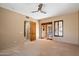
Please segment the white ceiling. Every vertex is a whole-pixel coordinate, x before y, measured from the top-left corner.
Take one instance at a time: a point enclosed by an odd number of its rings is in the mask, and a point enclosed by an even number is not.
[[[38,3],[0,3],[0,7],[6,8],[13,11],[20,13],[27,16],[32,17],[35,19],[40,19],[48,17],[55,16],[63,15],[69,13],[74,12],[79,10],[79,3],[45,3],[43,7],[43,11],[44,11],[48,14],[39,13],[41,12],[33,13],[32,12],[32,11],[36,11],[38,7]]]

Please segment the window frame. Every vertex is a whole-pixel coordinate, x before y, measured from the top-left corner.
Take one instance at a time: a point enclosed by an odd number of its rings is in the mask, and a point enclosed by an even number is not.
[[[54,35],[56,37],[63,37],[63,20],[57,20],[59,21],[54,21]],[[62,22],[62,35],[59,35],[59,22]],[[58,29],[58,35],[55,34],[56,33],[55,29],[56,31],[56,23],[58,23],[57,27],[58,27],[57,31]]]

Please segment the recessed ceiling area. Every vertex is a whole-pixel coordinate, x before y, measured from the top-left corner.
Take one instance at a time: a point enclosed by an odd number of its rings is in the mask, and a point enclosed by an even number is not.
[[[38,8],[39,3],[0,3],[0,7],[2,7],[16,12],[23,14],[23,15],[31,17],[37,20],[40,19],[53,16],[57,16],[64,15],[70,13],[75,12],[79,10],[79,3],[46,3],[44,4],[43,2],[43,6],[42,10],[46,12],[46,14],[44,14],[40,12],[32,13],[32,11],[36,11]]]

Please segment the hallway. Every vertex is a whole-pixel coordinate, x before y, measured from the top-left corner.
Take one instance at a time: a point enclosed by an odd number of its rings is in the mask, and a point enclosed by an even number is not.
[[[79,56],[79,46],[69,44],[63,43],[58,42],[49,40],[41,39],[39,40],[38,40],[30,42],[30,41],[25,43],[24,47],[23,48],[19,47],[14,48],[6,50],[0,51],[0,55],[11,56],[73,56],[71,55],[75,56]]]

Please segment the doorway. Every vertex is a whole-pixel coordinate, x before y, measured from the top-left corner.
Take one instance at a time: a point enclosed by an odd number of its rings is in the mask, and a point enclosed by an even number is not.
[[[30,39],[30,33],[29,35],[30,31],[30,21],[26,21],[25,19],[24,24],[24,39],[25,41]]]
[[[27,40],[32,41],[36,40],[36,23],[31,21],[24,21],[24,36],[25,42]]]
[[[30,41],[32,41],[36,40],[36,23],[31,21],[30,24]]]
[[[53,35],[53,34],[52,30],[53,32],[52,27],[52,22],[46,22],[48,23],[43,23],[41,24],[42,30],[42,37],[40,38],[47,39],[52,39]]]

